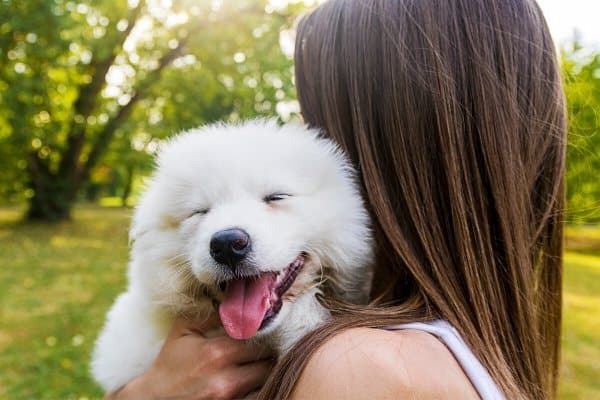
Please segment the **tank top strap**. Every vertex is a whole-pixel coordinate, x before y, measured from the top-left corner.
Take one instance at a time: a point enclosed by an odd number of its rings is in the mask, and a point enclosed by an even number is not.
[[[456,329],[447,322],[443,320],[436,320],[434,321],[409,323],[383,327],[382,329],[389,330],[401,330],[410,329],[428,332],[438,338],[451,352],[460,365],[482,400],[504,400],[505,398],[485,367],[483,366],[464,341]]]

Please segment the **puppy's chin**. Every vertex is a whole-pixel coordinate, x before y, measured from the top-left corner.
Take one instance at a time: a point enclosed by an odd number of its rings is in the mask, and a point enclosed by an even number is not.
[[[265,343],[277,349],[280,356],[284,354],[292,347],[303,337],[324,323],[329,319],[330,315],[329,311],[321,305],[316,296],[320,291],[316,286],[294,299],[295,301],[285,300],[278,316],[272,320],[270,324],[259,331],[255,338],[255,340]]]
[[[274,338],[280,344],[283,349],[287,348],[289,343],[293,343],[306,333],[313,329],[328,318],[329,313],[320,303],[317,298],[317,294],[323,293],[323,283],[328,279],[324,278],[320,260],[314,255],[309,255],[306,263],[293,284],[281,297],[282,305],[277,315],[258,331],[256,336],[258,339],[265,338],[269,340]]]
[[[307,253],[302,253],[285,269],[280,272],[265,272],[255,278],[239,278],[234,281],[227,281],[219,305],[219,312],[223,325],[230,336],[236,339],[246,339],[277,338],[281,336],[289,336],[289,331],[304,331],[305,326],[314,326],[310,316],[306,316],[303,312],[311,312],[318,303],[315,297],[321,283],[320,264],[315,262]],[[258,319],[260,314],[262,322]]]
[[[283,300],[281,308],[277,315],[272,319],[264,326],[259,329],[255,337],[259,339],[264,338],[268,338],[272,336],[278,332],[285,325],[286,319],[294,305],[294,303],[289,300]]]

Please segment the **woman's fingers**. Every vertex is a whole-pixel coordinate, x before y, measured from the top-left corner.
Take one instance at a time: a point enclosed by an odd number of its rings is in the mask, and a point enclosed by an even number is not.
[[[270,349],[255,343],[231,339],[227,336],[223,335],[215,338],[209,339],[211,347],[219,349],[228,362],[240,365],[252,362],[271,359],[275,356],[274,352]]]
[[[221,325],[218,316],[213,315],[204,321],[189,319],[182,317],[177,318],[156,359],[148,370],[128,384],[110,398],[135,398],[163,397],[205,399],[233,399],[240,398],[260,388],[264,383],[268,374],[274,363],[269,352],[260,345],[232,339],[222,333],[214,337],[205,333]]]
[[[250,393],[256,391],[261,388],[266,380],[269,373],[274,365],[274,361],[261,361],[251,363],[225,370],[221,376],[222,381],[219,384],[219,381],[215,382],[226,392],[218,394],[224,394],[226,398],[241,398]],[[218,396],[216,398],[224,398]]]
[[[220,320],[217,314],[213,313],[207,319],[194,319],[181,316],[177,317],[174,322],[169,335],[171,337],[178,337],[193,334],[201,335],[204,336],[204,332],[210,331],[220,326]]]
[[[192,334],[178,339],[178,346],[186,351],[197,355],[197,361],[200,365],[209,364],[218,367],[225,367],[242,365],[253,362],[269,360],[273,359],[272,351],[257,345],[232,339],[226,336],[221,336],[213,338],[205,338],[201,336]]]

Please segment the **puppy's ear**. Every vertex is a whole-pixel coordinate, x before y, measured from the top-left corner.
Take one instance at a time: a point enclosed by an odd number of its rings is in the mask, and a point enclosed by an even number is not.
[[[129,232],[129,241],[131,245],[142,236],[150,231],[158,229],[160,220],[160,203],[158,191],[154,188],[156,185],[153,178],[146,182],[147,187],[143,193],[136,206]]]
[[[148,232],[160,229],[171,225],[171,221],[167,220],[163,215],[164,209],[169,204],[168,191],[164,186],[166,180],[163,171],[169,165],[176,165],[181,157],[179,149],[188,147],[179,145],[179,143],[187,137],[190,133],[183,132],[161,143],[154,161],[154,174],[144,182],[144,189],[136,207],[129,233],[129,240],[131,245],[142,236]]]

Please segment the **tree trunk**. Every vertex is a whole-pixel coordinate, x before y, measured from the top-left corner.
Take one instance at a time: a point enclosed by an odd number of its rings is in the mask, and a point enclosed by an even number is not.
[[[85,161],[80,160],[85,143],[90,142],[84,126],[74,121],[67,138],[66,147],[61,155],[61,160],[56,171],[51,171],[46,161],[42,160],[34,153],[28,154],[28,163],[30,186],[34,193],[29,200],[29,207],[26,217],[31,220],[55,221],[69,219],[72,206],[83,185],[88,181],[91,172],[107,149],[117,129],[130,115],[134,106],[141,98],[143,93],[155,83],[164,69],[180,55],[188,37],[180,38],[178,46],[168,51],[159,59],[158,67],[150,72],[134,89],[134,93],[129,102],[121,107],[105,125],[102,131],[97,134]],[[122,33],[120,42],[115,51],[106,58],[94,62],[94,72],[91,82],[80,88],[78,98],[75,102],[73,115],[89,116],[96,107],[99,94],[106,83],[105,76],[134,26],[146,3],[142,0],[131,14],[127,30]]]
[[[73,202],[72,193],[70,186],[66,180],[59,177],[51,175],[42,180],[32,184],[33,196],[29,199],[28,210],[26,216],[27,220],[37,220],[52,221],[69,220],[71,216],[71,211]]]
[[[127,167],[126,172],[126,179],[121,199],[122,207],[126,207],[127,205],[127,201],[131,193],[132,187],[133,185],[134,169],[131,165]]]

